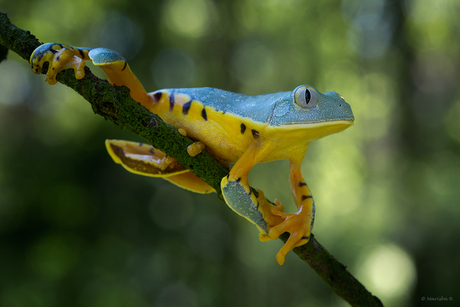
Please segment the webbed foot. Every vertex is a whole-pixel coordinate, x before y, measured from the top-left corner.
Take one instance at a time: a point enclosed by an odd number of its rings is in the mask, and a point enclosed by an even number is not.
[[[276,240],[283,232],[289,232],[290,236],[288,240],[277,254],[276,259],[281,266],[284,263],[286,254],[295,247],[300,246],[308,242],[313,225],[314,217],[314,210],[309,212],[306,208],[310,206],[304,206],[296,213],[283,213],[284,207],[277,199],[273,205],[268,201],[261,190],[256,190],[257,193],[253,193],[249,186],[245,184],[241,184],[241,180],[232,180],[224,177],[221,184],[224,197],[227,205],[235,211],[257,226],[260,231],[259,238],[262,241]]]
[[[182,188],[199,193],[209,193],[214,191],[214,189],[195,175],[179,164],[178,161],[159,150],[149,145],[145,144],[119,140],[106,140],[106,147],[110,155],[115,162],[122,165],[127,170],[136,174],[154,177],[160,177],[165,179]]]
[[[285,244],[276,255],[276,260],[280,265],[284,265],[286,254],[294,248],[305,244],[308,242],[314,222],[314,210],[311,212],[302,208],[296,213],[283,213],[284,207],[278,200],[275,200],[275,205],[271,205],[267,200],[260,199],[260,198],[264,198],[262,191],[258,190],[259,194],[259,210],[263,212],[264,219],[266,220],[268,225],[266,234],[261,233],[258,238],[262,241],[276,240],[282,233],[286,232],[290,233],[290,237]]]
[[[71,68],[74,69],[76,79],[82,79],[85,75],[84,69],[85,65],[84,60],[87,56],[90,49],[78,48],[56,43],[48,43],[42,45],[35,49],[31,56],[30,61],[31,67],[34,72],[38,74],[42,73],[43,66],[47,61],[49,64],[48,70],[46,74],[46,82],[52,85],[57,84],[56,76],[60,71]]]
[[[303,245],[307,243],[309,239],[311,234],[311,230],[313,226],[314,220],[313,214],[310,212],[304,212],[301,208],[297,213],[289,214],[284,213],[280,215],[286,219],[281,223],[269,229],[268,236],[273,240],[278,238],[282,233],[286,232],[290,233],[289,238],[284,245],[277,254],[276,257],[277,262],[281,265],[284,263],[286,254],[294,248]]]

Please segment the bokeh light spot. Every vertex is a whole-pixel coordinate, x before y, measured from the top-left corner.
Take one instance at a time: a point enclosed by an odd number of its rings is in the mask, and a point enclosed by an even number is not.
[[[34,271],[42,277],[51,280],[57,280],[65,276],[76,264],[79,258],[78,247],[77,243],[80,241],[75,237],[71,237],[59,234],[42,237],[32,248],[29,253],[30,265],[33,271]]]
[[[8,106],[15,105],[22,102],[27,96],[31,90],[31,84],[30,79],[31,75],[29,70],[26,65],[19,64],[19,63],[13,60],[11,61],[7,61],[1,64],[0,75],[0,104],[6,105]]]
[[[164,11],[164,24],[173,32],[192,38],[198,38],[204,35],[208,32],[210,24],[211,2],[204,0],[171,0],[166,3]]]
[[[389,244],[382,244],[374,248],[362,256],[361,261],[358,266],[358,278],[373,292],[378,296],[392,300],[402,296],[412,289],[416,276],[416,269],[412,259],[407,252],[395,245]]]

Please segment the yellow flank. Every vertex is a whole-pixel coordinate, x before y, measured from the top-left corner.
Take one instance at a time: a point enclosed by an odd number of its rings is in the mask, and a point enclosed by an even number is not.
[[[175,94],[174,97],[174,103],[179,106],[183,107],[187,102],[191,101],[191,97],[189,95],[183,94]]]
[[[190,156],[193,157],[194,157],[200,153],[205,149],[205,145],[201,142],[195,142],[187,147],[187,151]]]
[[[167,123],[184,130],[189,138],[200,141],[206,146],[206,150],[212,155],[222,161],[233,163],[237,161],[245,151],[252,141],[262,136],[268,124],[255,122],[248,118],[244,118],[230,113],[225,113],[218,111],[211,107],[205,106],[197,100],[190,101],[188,106],[183,94],[177,95],[173,95],[172,105],[169,91],[163,90],[160,92],[150,93],[154,101],[149,108],[151,112],[157,114]],[[188,108],[185,113],[184,106]]]

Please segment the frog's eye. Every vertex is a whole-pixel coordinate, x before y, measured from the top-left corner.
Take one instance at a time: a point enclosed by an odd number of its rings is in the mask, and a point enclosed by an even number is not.
[[[297,89],[294,95],[295,99],[295,101],[300,107],[305,108],[312,108],[316,106],[318,102],[318,95],[316,91],[313,89],[305,86]]]

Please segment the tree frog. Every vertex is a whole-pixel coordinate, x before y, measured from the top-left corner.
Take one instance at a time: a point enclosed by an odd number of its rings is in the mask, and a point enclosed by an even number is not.
[[[132,98],[192,139],[198,141],[189,151],[192,156],[205,149],[222,163],[234,163],[228,175],[221,179],[221,188],[225,201],[230,208],[254,224],[260,231],[259,238],[264,241],[277,238],[286,231],[291,236],[277,254],[276,259],[281,266],[284,262],[286,254],[293,248],[307,243],[313,227],[315,216],[315,204],[310,191],[301,173],[301,163],[311,141],[344,130],[353,124],[354,118],[350,105],[334,91],[322,93],[310,85],[297,86],[293,91],[251,96],[235,93],[213,88],[162,89],[148,94],[122,56],[116,52],[105,48],[83,48],[54,43],[48,43],[37,48],[32,55],[30,61],[32,69],[37,73],[41,73],[43,63],[50,62],[46,80],[49,84],[56,84],[56,73],[65,69],[74,69],[77,80],[84,77],[84,60],[90,60],[104,71],[110,83],[128,87]],[[149,145],[117,140],[106,140],[106,147],[113,160],[133,173],[162,177],[183,188],[200,193],[208,193],[214,191],[210,186],[182,166],[174,159]],[[262,191],[250,189],[248,174],[255,164],[288,158],[290,171],[289,180],[292,192],[298,211],[294,213],[285,213],[282,205],[276,199],[274,204],[267,201]]]

